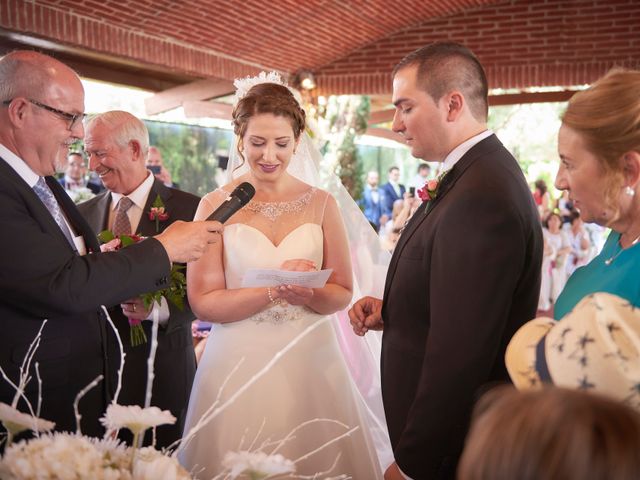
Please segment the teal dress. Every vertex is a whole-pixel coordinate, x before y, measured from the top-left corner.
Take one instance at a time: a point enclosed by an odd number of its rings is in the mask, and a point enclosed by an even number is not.
[[[622,251],[619,242],[620,234],[612,231],[607,240],[600,254],[588,264],[576,270],[568,280],[554,307],[554,319],[560,319],[570,312],[579,301],[589,294],[597,292],[605,292],[617,295],[627,300],[635,306],[640,306],[640,242]],[[609,265],[605,264],[608,259],[613,259]]]

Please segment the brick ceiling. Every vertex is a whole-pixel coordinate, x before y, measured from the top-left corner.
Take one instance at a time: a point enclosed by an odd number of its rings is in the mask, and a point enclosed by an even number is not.
[[[160,90],[206,78],[226,81],[267,69],[291,75],[303,68],[316,73],[321,93],[351,93],[384,94],[390,91],[389,73],[396,62],[410,51],[432,41],[442,39],[459,41],[473,48],[487,69],[492,87],[517,88],[551,85],[575,85],[592,81],[616,64],[640,69],[640,0],[282,0],[0,0],[0,51],[22,46],[33,46],[55,54],[87,76]]]

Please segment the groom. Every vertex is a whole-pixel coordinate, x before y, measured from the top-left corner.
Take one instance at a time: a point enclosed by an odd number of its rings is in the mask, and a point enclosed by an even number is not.
[[[487,82],[483,68],[470,49],[455,43],[434,43],[409,54],[393,70],[393,102],[396,108],[392,129],[403,135],[414,156],[427,161],[443,162],[444,175],[430,201],[424,202],[407,224],[396,247],[388,271],[383,300],[367,296],[355,303],[349,314],[355,333],[363,335],[370,329],[384,329],[381,361],[383,398],[395,462],[386,470],[385,479],[453,479],[475,399],[491,383],[509,381],[503,358],[506,345],[518,327],[535,316],[540,284],[542,237],[536,209],[519,165],[487,126]]]

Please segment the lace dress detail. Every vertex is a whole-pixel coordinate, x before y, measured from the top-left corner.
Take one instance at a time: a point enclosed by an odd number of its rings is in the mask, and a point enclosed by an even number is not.
[[[317,188],[311,188],[295,200],[279,202],[268,202],[250,201],[245,208],[250,211],[261,214],[274,223],[283,213],[301,213],[303,210],[309,203],[316,189]]]
[[[307,308],[302,306],[282,305],[275,305],[252,316],[247,319],[257,323],[267,322],[275,325],[282,324],[286,322],[292,322],[300,319],[304,316],[309,316],[316,315],[320,318],[321,316]]]
[[[266,309],[239,321],[214,324],[196,373],[185,423],[185,432],[192,428],[212,405],[226,403],[251,380],[251,386],[228,405],[224,412],[212,419],[178,455],[181,462],[188,470],[198,472],[198,478],[212,478],[221,473],[223,460],[228,451],[255,450],[262,444],[270,454],[276,443],[295,431],[295,440],[284,442],[276,452],[290,459],[298,459],[326,444],[326,447],[296,464],[296,478],[338,478],[342,474],[358,480],[382,480],[382,475],[365,417],[365,408],[351,379],[330,319],[305,307],[293,305],[271,305]],[[306,258],[321,266],[323,262],[324,239],[322,220],[327,194],[321,190],[311,188],[294,201],[274,203],[254,203],[267,209],[253,210],[241,209],[225,226],[223,234],[223,258],[226,289],[241,288],[247,270],[257,268],[278,269],[286,259]],[[319,418],[336,420],[340,424],[308,423]],[[357,429],[347,437],[332,442],[345,433],[345,426]],[[255,377],[273,359],[277,359],[269,370]],[[278,354],[295,340],[295,344],[283,354]],[[273,206],[277,221],[268,218],[272,211]],[[215,198],[221,201],[224,197],[221,191]],[[218,206],[210,201],[211,211]],[[205,218],[209,214],[208,210],[200,213]],[[272,227],[277,235],[269,236]]]

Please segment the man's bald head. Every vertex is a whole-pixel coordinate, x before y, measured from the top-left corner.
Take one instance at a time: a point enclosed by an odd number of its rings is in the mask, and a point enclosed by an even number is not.
[[[82,121],[84,110],[84,89],[78,75],[71,69],[54,58],[34,51],[19,50],[0,57],[0,120],[0,142],[19,157],[39,176],[51,175],[65,165],[69,146],[74,142],[84,136]]]
[[[59,61],[47,55],[38,52],[25,50],[18,50],[9,53],[0,58],[0,100],[5,101],[19,96],[30,97],[36,96],[46,91],[60,81],[66,83],[73,79],[80,84],[77,74],[70,68]]]

